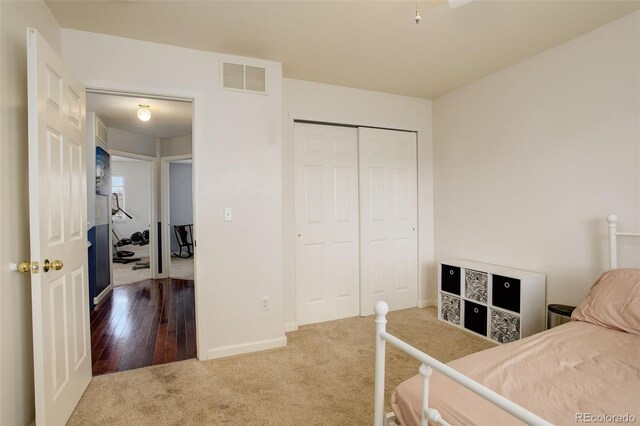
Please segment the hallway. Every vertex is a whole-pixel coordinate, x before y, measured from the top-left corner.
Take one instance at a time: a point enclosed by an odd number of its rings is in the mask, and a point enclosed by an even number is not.
[[[161,280],[145,280],[137,283],[115,287],[112,293],[91,311],[91,339],[93,376],[189,359],[196,358],[194,281],[175,279],[163,279]]]

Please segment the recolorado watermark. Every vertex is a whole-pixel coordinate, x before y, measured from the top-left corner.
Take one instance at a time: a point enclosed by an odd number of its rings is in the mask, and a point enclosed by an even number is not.
[[[636,416],[628,413],[624,414],[611,415],[609,414],[580,413],[579,413],[576,413],[576,422],[586,424],[601,424],[605,423],[610,424],[625,424],[636,423],[637,419]]]

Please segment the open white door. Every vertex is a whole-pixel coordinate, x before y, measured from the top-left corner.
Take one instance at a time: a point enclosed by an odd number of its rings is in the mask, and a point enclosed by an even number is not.
[[[418,279],[417,250],[417,159],[416,134],[411,132],[366,128],[359,128],[360,217],[361,283],[361,315],[371,315],[376,302],[380,300],[387,302],[391,310],[403,309],[417,306],[417,283]]]
[[[85,89],[68,70],[46,41],[35,29],[28,29],[28,76],[29,178],[31,269],[36,421],[37,425],[63,425],[67,421],[91,379],[91,363],[87,274],[85,124]]]

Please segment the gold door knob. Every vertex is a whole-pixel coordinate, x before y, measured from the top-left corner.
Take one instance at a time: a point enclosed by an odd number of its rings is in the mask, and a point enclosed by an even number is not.
[[[29,262],[20,262],[18,265],[18,271],[21,272],[30,272],[31,270],[31,263]]]
[[[43,263],[43,269],[45,273],[49,271],[49,269],[58,270],[62,269],[63,267],[63,262],[59,260],[55,260],[51,262],[47,259],[45,259]]]

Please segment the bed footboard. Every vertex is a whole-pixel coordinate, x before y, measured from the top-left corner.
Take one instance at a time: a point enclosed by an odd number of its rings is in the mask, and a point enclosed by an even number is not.
[[[534,425],[551,425],[548,422],[499,394],[415,348],[394,336],[386,332],[386,316],[389,310],[388,305],[384,302],[380,301],[375,304],[376,343],[375,366],[375,403],[374,426],[386,426],[395,424],[395,415],[384,413],[385,352],[387,342],[420,361],[419,373],[422,377],[422,396],[421,425],[426,426],[430,422],[447,426],[448,424],[436,409],[429,407],[429,379],[434,369],[487,400],[527,424]]]

